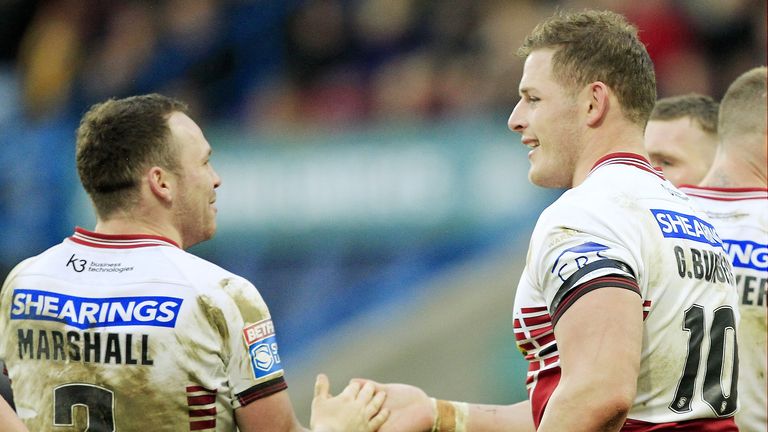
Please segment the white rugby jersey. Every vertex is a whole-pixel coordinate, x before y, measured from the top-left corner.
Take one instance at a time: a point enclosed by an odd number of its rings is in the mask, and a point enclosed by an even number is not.
[[[5,361],[12,384],[18,414],[31,431],[53,431],[57,425],[92,431],[235,431],[234,409],[286,388],[274,330],[266,304],[253,285],[244,279],[183,250],[167,238],[145,235],[103,235],[77,228],[72,236],[38,256],[23,261],[9,275],[0,293],[0,357]]]
[[[768,189],[748,188],[703,188],[686,186],[680,188],[708,215],[721,237],[732,263],[738,292],[741,317],[738,331],[739,343],[739,391],[740,408],[735,420],[742,432],[763,432],[768,430],[768,380],[766,373],[768,358],[767,342],[768,304]]]
[[[737,409],[736,377],[738,369],[735,329],[739,319],[732,270],[720,239],[705,215],[694,208],[689,199],[670,183],[641,156],[627,153],[614,153],[599,160],[583,183],[567,191],[541,215],[532,234],[526,265],[517,289],[514,311],[514,328],[518,345],[529,362],[527,384],[535,425],[540,423],[546,405],[560,378],[560,363],[554,326],[566,309],[588,291],[605,287],[634,290],[642,298],[644,320],[642,353],[636,396],[623,431],[640,431],[661,425],[676,426],[675,430],[716,431],[736,430],[732,417]]]

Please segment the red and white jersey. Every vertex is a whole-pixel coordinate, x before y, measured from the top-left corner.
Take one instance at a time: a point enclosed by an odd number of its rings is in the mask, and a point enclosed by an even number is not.
[[[9,275],[0,293],[0,359],[5,360],[19,415],[31,431],[52,431],[67,426],[73,430],[88,430],[234,431],[234,409],[286,388],[274,330],[266,304],[254,286],[245,279],[184,251],[167,238],[144,235],[103,235],[77,228],[74,235],[39,255],[21,262]]]
[[[527,384],[535,425],[539,424],[548,401],[560,378],[560,361],[554,327],[564,312],[585,293],[606,287],[636,291],[642,300],[644,320],[642,353],[635,400],[623,430],[641,431],[675,424],[681,431],[736,430],[732,418],[737,409],[736,377],[738,369],[735,329],[739,318],[732,269],[720,239],[705,215],[694,208],[689,199],[670,183],[643,158],[635,154],[615,153],[598,160],[583,184],[569,190],[541,214],[532,235],[525,268],[517,289],[514,311],[514,328],[518,345],[529,362]]]
[[[741,319],[738,330],[740,371],[739,376],[739,390],[740,408],[735,419],[741,431],[762,432],[768,430],[768,379],[766,375],[768,363],[768,351],[766,346],[768,341],[767,325],[768,321],[768,189],[746,188],[703,188],[688,186],[680,188],[708,215],[721,237],[732,263],[739,296]]]

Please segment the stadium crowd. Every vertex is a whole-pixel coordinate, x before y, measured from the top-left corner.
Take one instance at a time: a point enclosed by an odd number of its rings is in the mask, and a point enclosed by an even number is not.
[[[765,13],[765,3],[758,0],[619,1],[447,0],[290,0],[277,2],[254,0],[136,0],[117,2],[66,0],[6,1],[0,7],[0,63],[2,92],[10,102],[18,94],[18,104],[5,103],[1,111],[5,120],[18,108],[25,119],[40,120],[75,117],[91,104],[104,98],[158,91],[189,101],[199,118],[209,121],[229,121],[249,130],[349,125],[368,120],[427,119],[483,110],[508,110],[517,101],[516,91],[509,84],[519,73],[513,45],[533,24],[556,8],[607,7],[625,15],[637,25],[657,68],[660,97],[695,91],[718,98],[739,72],[765,59]]]

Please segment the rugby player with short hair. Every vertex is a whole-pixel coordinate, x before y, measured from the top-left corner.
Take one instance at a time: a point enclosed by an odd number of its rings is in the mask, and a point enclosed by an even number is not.
[[[657,96],[653,64],[634,27],[620,15],[606,11],[561,12],[539,24],[526,39],[520,51],[525,60],[519,91],[521,98],[507,121],[510,129],[521,134],[530,161],[529,180],[539,186],[569,189],[541,214],[532,235],[525,267],[516,291],[513,323],[518,346],[529,363],[527,379],[528,400],[511,405],[481,405],[431,399],[417,387],[400,384],[377,384],[388,393],[385,404],[392,412],[380,431],[570,431],[736,431],[738,360],[735,350],[738,307],[731,266],[717,234],[707,217],[649,163],[643,145],[643,131]]]
[[[102,431],[235,431],[302,431],[289,398],[273,322],[268,307],[254,286],[247,280],[184,250],[213,236],[216,230],[216,191],[222,181],[211,165],[212,149],[197,124],[188,116],[185,104],[162,95],[152,94],[107,101],[93,106],[84,116],[77,131],[76,159],[79,177],[95,208],[97,222],[93,231],[77,227],[71,236],[41,254],[21,262],[10,273],[0,292],[0,359],[6,361],[19,417],[33,431],[51,431],[61,427]],[[311,422],[314,431],[375,430],[386,417],[386,410],[379,411],[384,395],[369,385],[351,384],[337,396],[331,398],[327,378],[318,376]]]
[[[710,168],[718,143],[717,125],[718,117],[718,103],[709,96],[693,93],[660,99],[656,103],[645,129],[644,144],[652,165],[661,168],[666,178],[678,187],[683,184],[694,185],[699,183]]]
[[[680,188],[695,201],[711,219],[722,239],[732,263],[739,297],[741,320],[738,330],[740,371],[738,388],[740,408],[735,418],[741,432],[762,432],[768,430],[768,378],[765,371],[768,366],[768,216],[768,132],[767,67],[752,68],[740,76],[729,86],[720,104],[719,119],[720,143],[712,167],[699,186],[687,186]]]

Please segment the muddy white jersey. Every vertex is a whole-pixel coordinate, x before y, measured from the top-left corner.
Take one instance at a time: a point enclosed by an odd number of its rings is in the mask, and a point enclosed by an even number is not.
[[[691,205],[690,200],[670,183],[643,158],[635,154],[618,153],[609,155],[598,161],[582,184],[567,191],[541,215],[532,234],[526,265],[517,288],[514,311],[514,325],[518,346],[529,362],[527,385],[536,425],[540,423],[546,405],[560,378],[560,361],[554,329],[561,315],[584,294],[596,289],[627,289],[636,292],[643,301],[643,341],[636,396],[623,430],[649,430],[660,425],[676,426],[681,430],[735,430],[732,417],[737,409],[736,379],[738,371],[735,329],[739,318],[732,269],[719,236],[705,216]]]
[[[686,186],[680,188],[708,215],[721,237],[732,263],[738,292],[741,317],[738,331],[740,368],[738,389],[740,402],[740,408],[735,420],[743,432],[763,432],[768,430],[768,380],[766,373],[768,358],[767,342],[768,304],[768,189],[746,188],[703,188]]]
[[[0,292],[0,358],[5,361],[12,384],[17,412],[30,430],[41,431],[67,427],[78,430],[109,431],[235,431],[234,409],[286,388],[274,329],[267,306],[252,283],[215,265],[186,252],[167,238],[142,235],[103,235],[76,228],[74,235],[39,255],[21,262],[9,275]]]

